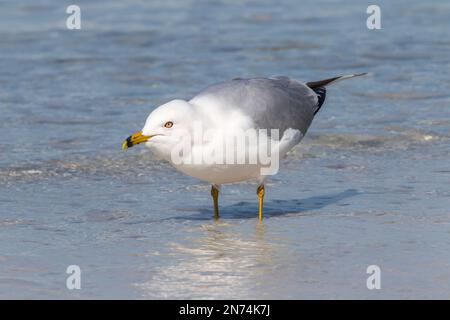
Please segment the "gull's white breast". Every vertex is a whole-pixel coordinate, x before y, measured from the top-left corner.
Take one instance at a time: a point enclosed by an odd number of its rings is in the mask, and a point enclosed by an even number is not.
[[[237,182],[261,178],[259,165],[242,165],[237,164],[227,165],[222,164],[216,165],[174,165],[175,168],[184,173],[195,178],[217,185]]]

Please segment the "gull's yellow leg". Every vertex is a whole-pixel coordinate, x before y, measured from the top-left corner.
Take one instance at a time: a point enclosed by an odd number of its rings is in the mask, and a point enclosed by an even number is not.
[[[259,221],[262,222],[263,216],[263,201],[265,190],[264,185],[260,185],[257,189],[257,193],[259,200]]]
[[[218,201],[219,193],[219,189],[217,186],[213,185],[212,184],[211,190],[211,194],[213,198],[214,208],[214,218],[217,219],[219,218],[219,210]]]

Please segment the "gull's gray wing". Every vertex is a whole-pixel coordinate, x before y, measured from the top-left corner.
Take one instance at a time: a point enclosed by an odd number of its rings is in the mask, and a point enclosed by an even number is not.
[[[212,98],[219,101],[222,104],[231,108],[237,108],[252,118],[257,128],[270,129],[279,129],[281,133],[289,128],[298,129],[304,135],[309,127],[319,106],[317,94],[305,84],[287,77],[273,77],[267,78],[235,79],[213,85],[207,88],[194,97],[190,102],[194,104],[202,98]]]

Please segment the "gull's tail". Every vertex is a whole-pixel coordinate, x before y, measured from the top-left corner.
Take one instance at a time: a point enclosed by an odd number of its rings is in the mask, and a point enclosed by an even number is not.
[[[339,81],[349,79],[360,76],[366,75],[368,73],[360,73],[356,74],[353,74],[335,77],[318,81],[308,82],[305,84],[310,88],[317,94],[318,100],[318,104],[317,108],[314,113],[315,114],[319,111],[325,100],[326,94],[326,86],[333,84]]]
[[[320,87],[324,87],[328,85],[330,85],[342,80],[349,79],[360,76],[366,75],[368,73],[360,73],[356,74],[353,74],[335,77],[323,80],[311,82],[307,82],[306,85],[312,89],[314,89]]]

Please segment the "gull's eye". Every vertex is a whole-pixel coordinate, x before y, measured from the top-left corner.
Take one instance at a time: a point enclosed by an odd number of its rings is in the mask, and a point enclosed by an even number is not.
[[[173,122],[171,121],[169,121],[165,123],[164,127],[169,128],[171,128],[173,126]]]

